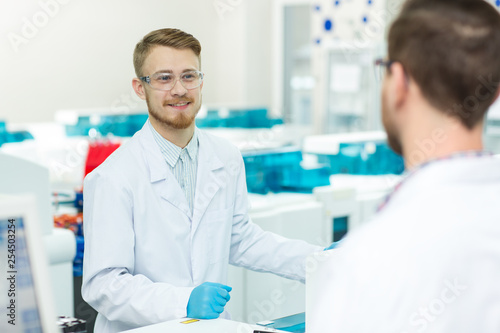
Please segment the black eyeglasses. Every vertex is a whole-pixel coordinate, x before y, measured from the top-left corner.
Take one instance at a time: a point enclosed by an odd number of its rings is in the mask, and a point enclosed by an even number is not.
[[[378,58],[380,59],[376,59],[374,63],[375,67],[375,76],[378,82],[382,81],[385,75],[385,72],[390,70],[390,68],[395,61],[389,60],[385,60],[382,58]]]

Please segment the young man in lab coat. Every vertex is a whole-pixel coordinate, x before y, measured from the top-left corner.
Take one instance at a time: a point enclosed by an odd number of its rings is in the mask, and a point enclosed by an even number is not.
[[[348,332],[393,333],[414,332],[492,333],[500,330],[500,159],[485,151],[481,140],[486,110],[498,96],[500,76],[500,14],[484,0],[414,0],[406,3],[390,29],[388,37],[388,59],[377,63],[384,66],[385,75],[382,90],[382,119],[392,148],[404,157],[409,174],[392,194],[373,220],[347,236],[326,262],[323,289],[316,297],[315,312],[308,314],[307,333]]]
[[[289,240],[261,229],[250,221],[248,214],[247,190],[242,156],[236,147],[195,127],[195,117],[201,106],[203,79],[200,56],[201,45],[193,36],[177,29],[161,29],[148,34],[137,44],[134,54],[134,65],[137,77],[133,79],[133,87],[138,96],[148,103],[149,119],[127,144],[119,149],[84,180],[84,216],[85,250],[82,294],[85,300],[99,312],[96,322],[95,332],[116,332],[182,317],[209,319],[219,317],[229,299],[230,287],[225,285],[229,263],[262,272],[271,272],[287,278],[305,281],[305,259],[310,254],[323,248],[298,240]]]

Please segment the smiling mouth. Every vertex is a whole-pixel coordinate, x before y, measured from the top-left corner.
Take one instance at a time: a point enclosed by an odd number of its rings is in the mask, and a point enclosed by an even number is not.
[[[185,106],[191,103],[189,102],[181,102],[183,103],[169,104],[168,105],[168,106],[179,107]]]

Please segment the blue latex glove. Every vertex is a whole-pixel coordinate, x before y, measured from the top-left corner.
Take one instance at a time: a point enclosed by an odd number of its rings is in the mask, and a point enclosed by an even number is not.
[[[214,319],[219,317],[220,313],[222,313],[226,304],[230,299],[229,293],[232,289],[231,287],[217,283],[206,282],[194,288],[190,296],[187,307],[187,317],[199,319]]]
[[[333,242],[330,246],[326,247],[323,251],[325,251],[330,250],[335,248],[340,244],[341,240],[340,240],[336,242]]]

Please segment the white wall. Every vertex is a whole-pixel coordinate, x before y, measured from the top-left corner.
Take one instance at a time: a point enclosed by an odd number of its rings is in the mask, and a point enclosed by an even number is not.
[[[54,113],[59,109],[104,108],[126,106],[135,109],[146,109],[144,103],[134,99],[130,83],[133,76],[132,54],[135,45],[147,32],[164,27],[177,27],[192,34],[202,42],[202,69],[206,75],[202,101],[207,104],[256,105],[269,105],[271,101],[271,5],[269,0],[145,0],[141,1],[123,0],[41,0],[37,1],[1,1],[0,7],[0,118],[11,122],[37,122],[54,120]],[[32,23],[36,29],[26,28]]]

